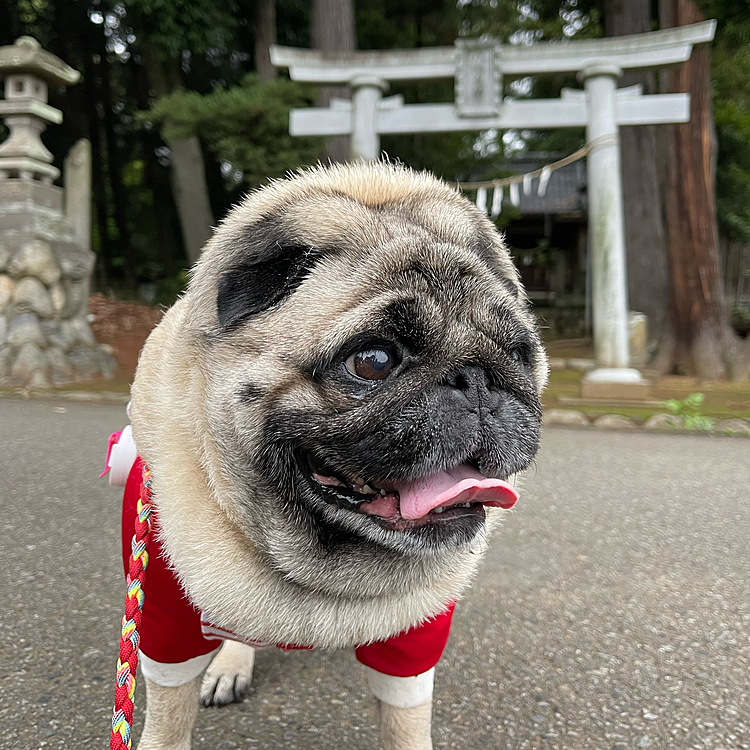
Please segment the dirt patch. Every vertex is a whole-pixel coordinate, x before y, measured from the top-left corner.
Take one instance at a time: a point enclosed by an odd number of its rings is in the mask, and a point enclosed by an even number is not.
[[[139,354],[148,336],[164,315],[164,309],[136,303],[111,299],[100,294],[96,294],[89,297],[90,324],[97,341],[111,346],[119,367],[117,379],[131,382],[136,369]]]

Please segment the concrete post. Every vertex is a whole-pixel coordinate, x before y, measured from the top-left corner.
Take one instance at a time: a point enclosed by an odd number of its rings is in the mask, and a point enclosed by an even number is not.
[[[617,118],[617,80],[623,71],[619,66],[608,63],[595,63],[584,68],[579,75],[584,84],[588,105],[587,140],[593,147],[587,158],[589,218],[592,278],[593,326],[596,369],[587,375],[586,381],[591,384],[633,384],[637,386],[645,382],[638,371],[630,368],[628,329],[628,305],[619,129]],[[597,385],[587,395],[606,395]],[[584,383],[584,396],[588,386]]]
[[[383,93],[388,89],[388,83],[375,76],[357,76],[350,81],[353,90],[352,99],[352,127],[350,159],[354,161],[359,160],[377,160],[380,155],[380,138],[378,130],[379,107]]]
[[[74,229],[77,240],[85,254],[91,253],[91,196],[92,174],[92,152],[91,143],[86,139],[80,139],[73,146],[64,160],[65,213]]]

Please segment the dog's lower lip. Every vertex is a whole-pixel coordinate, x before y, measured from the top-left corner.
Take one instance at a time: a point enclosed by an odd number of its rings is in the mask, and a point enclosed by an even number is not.
[[[448,508],[439,514],[432,512],[421,518],[415,520],[403,519],[400,515],[394,519],[388,519],[375,515],[369,516],[375,523],[391,531],[404,532],[425,527],[437,527],[457,523],[460,519],[477,518],[483,518],[485,514],[484,506],[480,504],[471,504],[470,509],[458,506]]]

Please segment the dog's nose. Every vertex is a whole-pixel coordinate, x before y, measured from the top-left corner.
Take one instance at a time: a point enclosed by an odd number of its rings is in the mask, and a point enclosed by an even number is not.
[[[451,373],[443,379],[443,384],[459,394],[465,399],[473,410],[478,410],[483,407],[489,406],[492,400],[492,394],[490,390],[490,379],[488,373],[483,368],[476,366],[466,366]]]

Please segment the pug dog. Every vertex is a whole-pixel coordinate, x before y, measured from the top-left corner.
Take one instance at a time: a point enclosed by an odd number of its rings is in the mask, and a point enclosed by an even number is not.
[[[147,715],[140,750],[188,750],[199,699],[210,705],[240,699],[250,682],[255,648],[262,644],[329,649],[355,647],[381,706],[381,733],[386,750],[429,749],[433,669],[445,643],[453,607],[474,576],[491,534],[517,498],[513,477],[529,466],[537,450],[547,363],[534,318],[507,249],[492,223],[454,188],[425,173],[388,163],[360,163],[307,169],[250,194],[218,227],[195,269],[187,291],[150,336],[141,357],[132,393],[133,432],[140,458],[129,479],[131,496],[137,496],[142,466],[150,468],[156,539],[146,579],[141,664],[147,686]],[[170,575],[179,592],[159,593]]]

